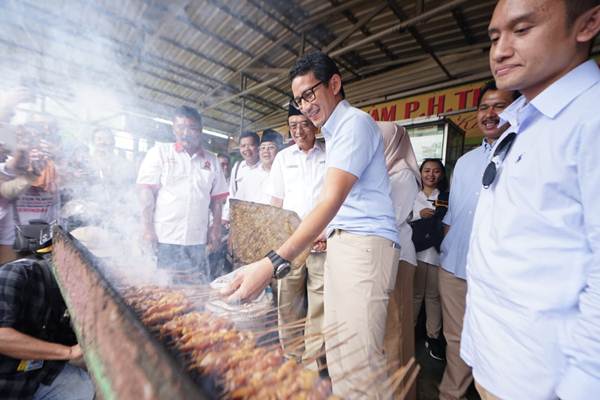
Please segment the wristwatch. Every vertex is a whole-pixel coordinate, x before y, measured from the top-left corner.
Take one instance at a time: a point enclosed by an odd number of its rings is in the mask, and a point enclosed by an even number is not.
[[[281,279],[285,277],[291,270],[291,265],[290,261],[286,260],[277,254],[275,251],[272,250],[265,256],[270,259],[270,260],[273,265],[273,279]]]

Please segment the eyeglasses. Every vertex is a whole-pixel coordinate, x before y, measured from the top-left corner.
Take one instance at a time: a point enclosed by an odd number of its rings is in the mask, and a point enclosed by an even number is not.
[[[296,97],[291,99],[292,104],[295,108],[299,110],[300,108],[301,101],[303,100],[307,102],[313,102],[316,98],[315,90],[319,85],[323,84],[323,81],[319,81],[319,82],[310,88],[302,92],[301,96]]]
[[[312,125],[309,121],[301,121],[303,122],[295,123],[297,122],[291,123],[290,122],[289,127],[290,131],[295,131],[299,129],[306,130]]]
[[[499,166],[502,161],[504,161],[517,136],[515,132],[511,132],[497,145],[491,160],[484,172],[482,180],[482,184],[485,190],[489,188],[489,187],[494,181],[497,175],[497,166]]]

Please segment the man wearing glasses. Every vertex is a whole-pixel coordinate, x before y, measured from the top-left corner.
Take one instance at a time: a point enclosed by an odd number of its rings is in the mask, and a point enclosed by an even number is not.
[[[268,180],[276,156],[283,145],[283,138],[277,131],[270,129],[266,129],[262,135],[259,149],[260,167],[256,169],[253,173],[258,174],[257,181],[257,187],[253,188],[257,197],[254,201],[265,204],[270,204],[271,197],[268,193]]]
[[[281,279],[289,270],[289,261],[314,242],[327,227],[328,238],[324,290],[325,327],[336,327],[337,334],[325,339],[328,365],[335,395],[351,397],[366,395],[381,398],[385,396],[382,385],[365,386],[368,379],[379,373],[383,380],[386,361],[383,344],[387,308],[389,296],[395,285],[399,255],[398,243],[399,239],[390,192],[389,180],[383,153],[383,140],[377,125],[369,115],[353,107],[345,100],[340,72],[332,59],[322,53],[309,53],[300,58],[290,72],[291,85],[295,103],[303,114],[307,116],[315,126],[321,127],[327,144],[325,180],[320,200],[294,233],[280,248],[269,252],[268,256],[241,269],[223,294],[230,294],[230,300],[248,299],[263,290],[274,275]]]
[[[453,172],[448,211],[443,221],[447,233],[441,245],[441,267],[438,274],[439,287],[442,310],[443,331],[447,344],[445,356],[447,363],[439,389],[441,400],[453,400],[463,398],[473,380],[471,370],[460,357],[460,337],[462,329],[467,288],[466,277],[466,268],[467,256],[474,215],[481,186],[481,180],[495,141],[499,138],[503,131],[500,126],[499,114],[514,100],[518,92],[498,90],[493,80],[481,87],[477,115],[478,126],[484,137],[481,145],[459,158]],[[443,359],[442,347],[438,342],[428,341],[430,354]]]
[[[278,322],[280,326],[280,337],[286,356],[295,358],[299,361],[316,358],[323,349],[324,340],[317,336],[323,329],[323,273],[326,243],[323,239],[316,242],[305,264],[301,267],[292,271],[287,277],[279,281],[278,302],[281,306],[278,311]],[[271,198],[271,205],[294,211],[302,218],[310,212],[317,202],[323,183],[325,172],[325,145],[316,140],[318,128],[291,103],[288,109],[288,124],[294,144],[278,153],[269,177],[268,191]],[[303,334],[308,337],[303,347],[289,346],[290,342]],[[284,328],[291,323],[306,318],[305,329],[299,332],[297,328]]]
[[[497,4],[488,29],[491,41],[490,66],[498,87],[504,90],[519,90],[523,96],[505,109],[500,118],[510,124],[510,128],[500,139],[484,176],[471,239],[467,265],[468,292],[462,337],[461,356],[472,368],[478,390],[484,399],[596,399],[600,390],[600,184],[598,153],[600,146],[600,69],[595,61],[589,59],[592,44],[600,29],[600,3],[596,0],[500,0]]]
[[[175,144],[167,143],[159,143],[149,150],[139,169],[137,183],[142,203],[143,238],[156,252],[158,259],[158,267],[171,271],[174,282],[203,281],[207,280],[209,275],[205,251],[208,240],[216,249],[221,239],[221,207],[228,194],[225,178],[216,157],[202,148],[202,119],[199,113],[191,107],[184,106],[176,109],[173,120],[173,131],[176,140]],[[207,232],[209,221],[209,210],[214,215],[211,231]]]

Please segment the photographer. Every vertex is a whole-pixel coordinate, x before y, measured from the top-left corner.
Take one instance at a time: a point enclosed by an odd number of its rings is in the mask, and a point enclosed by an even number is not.
[[[94,395],[94,387],[87,373],[82,369],[66,362],[81,359],[82,351],[75,338],[65,312],[66,308],[49,267],[43,260],[22,259],[4,265],[0,270],[0,399],[92,399]]]
[[[13,260],[17,259],[17,255],[13,248],[15,237],[15,203],[18,197],[30,188],[33,183],[37,178],[36,171],[30,168],[29,155],[25,150],[20,149],[5,163],[0,164],[0,265]]]
[[[52,152],[52,134],[47,126],[37,123],[32,123],[17,128],[17,148],[7,162],[0,164],[0,264],[16,259],[18,255],[12,250],[15,242],[15,226],[28,223],[32,220],[40,220],[46,222],[50,222],[56,219],[59,202]]]

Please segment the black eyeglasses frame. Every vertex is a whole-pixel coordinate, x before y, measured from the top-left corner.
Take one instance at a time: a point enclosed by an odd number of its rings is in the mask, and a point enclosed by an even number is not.
[[[292,97],[291,102],[291,103],[296,109],[300,110],[300,101],[303,100],[307,102],[311,102],[315,100],[316,97],[315,90],[318,86],[324,83],[324,81],[319,81],[318,83],[302,92],[301,96],[296,97]]]

